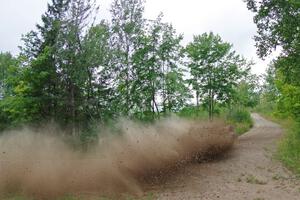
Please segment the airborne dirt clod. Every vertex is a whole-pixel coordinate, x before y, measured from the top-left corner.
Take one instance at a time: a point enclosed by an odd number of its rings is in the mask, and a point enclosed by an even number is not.
[[[274,159],[274,155],[278,141],[282,135],[283,130],[276,124],[266,120],[257,114],[252,115],[255,122],[254,128],[244,135],[240,137],[232,150],[221,158],[208,163],[194,164],[189,165],[179,171],[170,180],[159,186],[149,186],[148,190],[157,195],[157,199],[163,200],[164,199],[199,199],[212,200],[216,199],[229,200],[237,199],[238,200],[253,200],[257,199],[266,200],[300,200],[300,181],[292,173],[282,166],[280,162]]]
[[[87,153],[75,152],[58,137],[53,135],[53,129],[42,129],[42,131],[33,131],[29,129],[7,133],[0,137],[0,184],[0,196],[10,193],[36,197],[36,199],[53,199],[67,194],[94,195],[105,195],[126,193],[141,196],[147,185],[160,184],[166,179],[188,163],[201,161],[206,158],[218,155],[231,147],[235,139],[230,127],[221,122],[203,123],[175,118],[169,118],[148,126],[126,121],[120,122],[119,127],[123,134],[117,136],[108,132],[106,137],[101,137],[98,144]]]

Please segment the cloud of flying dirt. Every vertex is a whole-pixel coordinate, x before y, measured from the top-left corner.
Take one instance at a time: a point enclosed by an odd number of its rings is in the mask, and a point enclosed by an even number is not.
[[[55,129],[44,128],[43,131],[33,131],[29,129],[7,133],[0,137],[0,193],[18,193],[35,196],[53,198],[61,195],[70,194],[114,194],[119,193],[142,194],[143,185],[166,174],[171,171],[190,162],[200,160],[205,156],[212,156],[230,148],[234,141],[234,136],[230,128],[221,122],[206,123],[175,118],[163,120],[152,125],[147,126],[128,121],[122,121],[118,124],[124,134],[116,136],[107,131],[107,135],[100,138],[98,144],[87,153],[82,153],[74,151],[59,138],[52,133]]]

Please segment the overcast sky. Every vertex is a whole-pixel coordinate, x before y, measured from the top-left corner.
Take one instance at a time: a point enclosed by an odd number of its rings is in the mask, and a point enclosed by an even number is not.
[[[256,64],[253,68],[253,72],[261,74],[265,69],[271,57],[265,61],[260,60],[256,55],[253,38],[256,32],[256,27],[253,21],[253,14],[247,10],[245,3],[241,0],[153,0],[147,0],[145,7],[145,18],[155,19],[160,12],[164,13],[164,21],[172,23],[179,33],[184,33],[184,45],[193,39],[193,35],[200,34],[211,31],[220,35],[224,40],[233,44],[235,51],[249,59],[253,59]],[[18,47],[21,43],[20,39],[22,34],[24,34],[35,28],[35,24],[40,22],[40,17],[46,10],[48,0],[0,0],[0,51],[9,51],[14,54],[18,54]],[[99,15],[103,15],[103,18],[108,18],[109,14],[108,10],[112,0],[98,0],[101,7]]]

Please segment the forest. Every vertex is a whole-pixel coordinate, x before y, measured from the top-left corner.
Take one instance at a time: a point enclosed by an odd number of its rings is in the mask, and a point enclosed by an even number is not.
[[[130,119],[149,122],[174,113],[182,116],[205,111],[210,121],[224,109],[231,110],[234,106],[242,110],[246,107],[254,107],[258,102],[258,78],[250,72],[252,62],[248,61],[236,52],[231,44],[222,40],[218,34],[211,33],[200,33],[194,36],[194,40],[185,46],[182,45],[183,35],[177,33],[175,28],[171,24],[163,22],[163,13],[153,20],[144,18],[144,0],[116,0],[112,2],[110,11],[112,16],[110,21],[99,20],[98,6],[94,0],[52,0],[42,18],[42,23],[38,24],[34,30],[22,36],[23,44],[20,48],[20,54],[15,57],[8,53],[1,53],[0,59],[1,75],[0,128],[4,130],[26,124],[36,125],[51,121],[67,129],[71,135],[91,134],[95,124],[108,123],[123,117]]]

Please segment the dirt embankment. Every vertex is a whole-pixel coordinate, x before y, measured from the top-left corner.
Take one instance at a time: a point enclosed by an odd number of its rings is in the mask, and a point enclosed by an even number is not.
[[[101,137],[97,145],[87,153],[75,152],[70,148],[58,137],[53,135],[53,129],[44,129],[38,132],[34,132],[29,129],[7,133],[0,137],[0,194],[19,193],[25,195],[32,195],[41,198],[52,198],[66,194],[87,194],[100,195],[105,194],[128,193],[138,195],[142,195],[146,186],[153,185],[174,172],[191,162],[201,160],[205,157],[210,157],[223,152],[231,147],[234,141],[234,136],[230,129],[221,122],[207,123],[201,123],[194,121],[190,121],[174,118],[176,119],[167,119],[150,126],[146,126],[127,121],[120,122],[119,126],[123,133],[122,136],[113,136],[108,132],[106,137]]]

